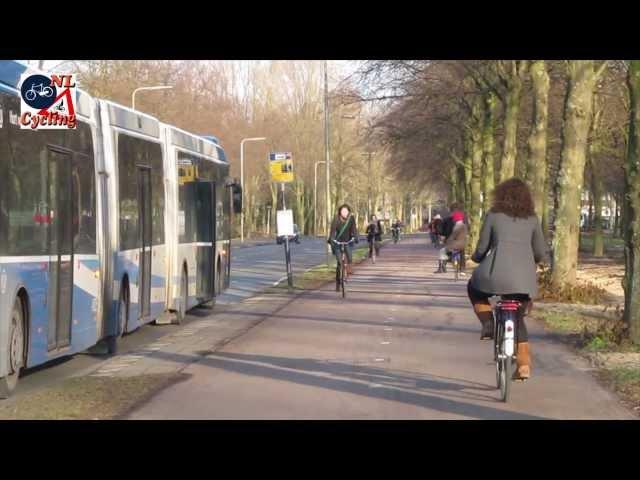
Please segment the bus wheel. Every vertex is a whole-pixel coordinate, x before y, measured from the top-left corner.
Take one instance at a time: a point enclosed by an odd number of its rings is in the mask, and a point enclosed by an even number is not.
[[[217,266],[216,275],[217,282],[216,280],[216,296],[222,295],[221,294],[223,290],[223,283],[220,258],[219,260],[218,258]]]
[[[126,332],[128,324],[129,316],[129,294],[128,287],[125,283],[125,286],[121,289],[118,306],[118,320],[119,330],[118,335],[120,338],[124,336]]]
[[[184,322],[186,316],[188,300],[188,279],[187,275],[186,270],[183,269],[180,285],[179,304],[178,309],[176,313],[176,323],[180,324]]]
[[[21,370],[24,366],[25,346],[24,315],[21,300],[16,298],[11,316],[9,328],[9,342],[7,352],[7,356],[9,373],[4,377],[0,379],[0,398],[8,398],[15,389],[18,382],[19,375]]]

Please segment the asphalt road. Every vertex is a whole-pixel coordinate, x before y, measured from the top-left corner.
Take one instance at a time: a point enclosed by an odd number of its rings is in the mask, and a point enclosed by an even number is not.
[[[262,245],[245,248],[237,248],[232,251],[232,270],[230,287],[216,301],[221,304],[233,303],[249,297],[281,280],[286,281],[286,269],[284,245],[277,245],[274,239],[272,244]],[[312,267],[326,261],[326,241],[320,238],[302,237],[299,244],[290,243],[293,275],[299,274]]]

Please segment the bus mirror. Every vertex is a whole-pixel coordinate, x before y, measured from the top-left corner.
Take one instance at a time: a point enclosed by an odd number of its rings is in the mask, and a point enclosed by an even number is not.
[[[235,213],[241,213],[243,205],[242,204],[242,187],[238,184],[232,185],[232,190],[233,208]]]

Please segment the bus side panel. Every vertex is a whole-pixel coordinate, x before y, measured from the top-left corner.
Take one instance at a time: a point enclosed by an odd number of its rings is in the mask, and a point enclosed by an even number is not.
[[[178,257],[180,259],[179,267],[174,278],[174,285],[176,286],[174,294],[174,305],[177,305],[180,293],[180,284],[183,266],[185,261],[187,263],[188,289],[188,296],[187,309],[194,307],[197,303],[196,295],[197,285],[197,265],[196,256],[197,248],[195,244],[180,244],[178,247]]]
[[[153,319],[159,317],[165,310],[166,302],[167,276],[167,249],[166,245],[157,245],[152,247],[152,264],[151,287],[151,295],[150,312]]]
[[[72,352],[84,351],[97,343],[99,330],[97,322],[98,301],[101,285],[99,277],[100,262],[97,255],[82,255],[75,258],[72,324]]]
[[[129,283],[129,298],[130,302],[129,309],[129,317],[128,330],[131,331],[138,327],[139,307],[138,275],[139,271],[139,250],[135,250],[121,251],[116,254],[115,278],[118,283],[114,291],[119,293],[124,286],[122,280],[127,276]],[[118,322],[118,311],[117,304],[119,297],[114,298],[116,307],[113,310],[113,321]]]

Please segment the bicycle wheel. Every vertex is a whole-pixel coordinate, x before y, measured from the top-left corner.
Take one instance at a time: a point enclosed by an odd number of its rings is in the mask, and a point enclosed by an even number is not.
[[[345,285],[347,272],[346,261],[345,255],[343,254],[342,258],[341,279],[341,286],[342,298],[346,298],[346,292]]]
[[[502,329],[499,322],[496,322],[494,333],[494,360],[496,367],[496,388],[501,389],[501,363],[499,359],[500,350],[499,348],[502,343]]]
[[[502,360],[503,364],[501,379],[502,383],[501,388],[501,395],[502,401],[506,403],[508,401],[510,392],[511,382],[514,367],[513,363],[513,359],[510,357]]]

